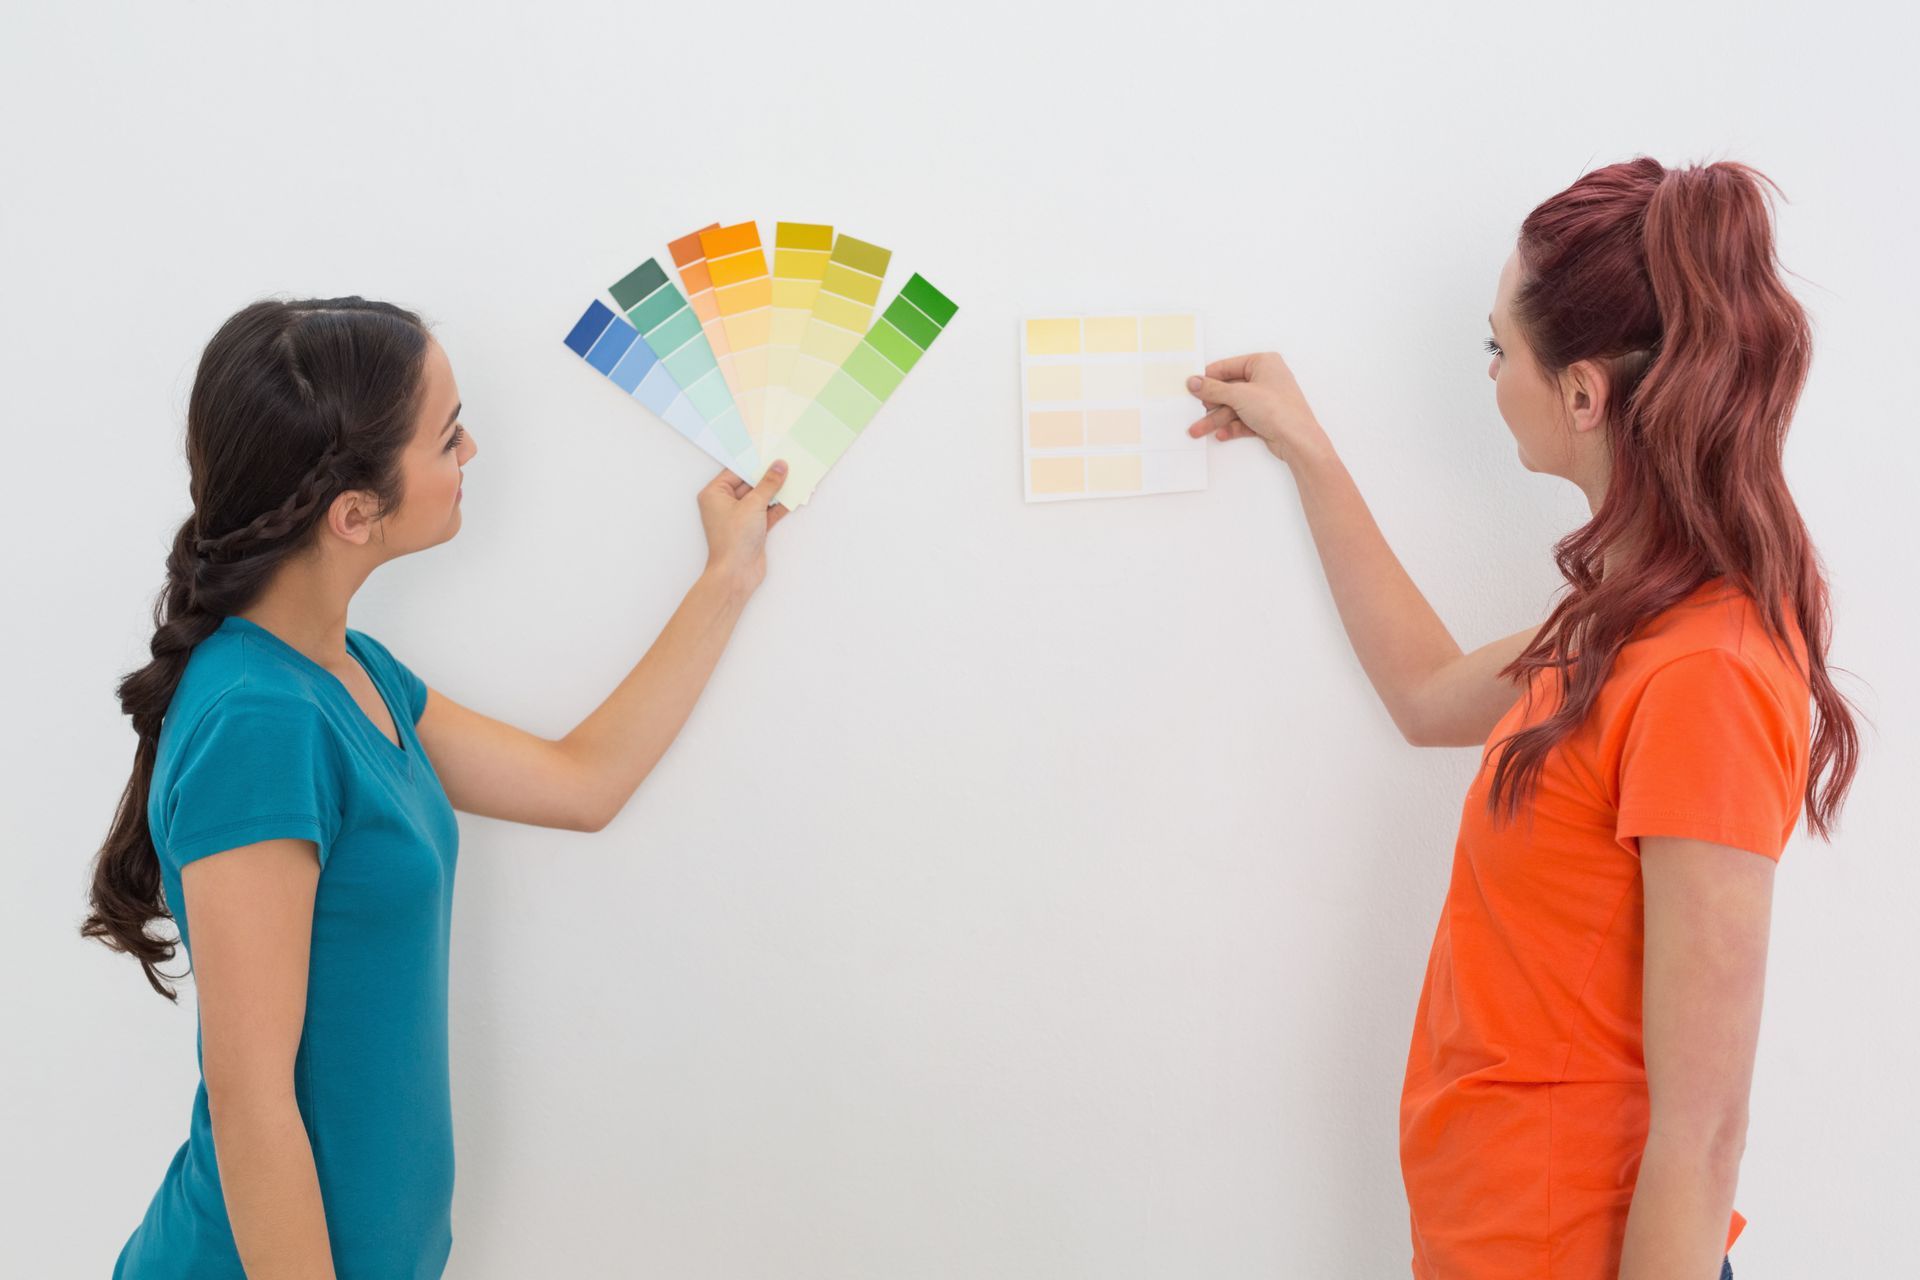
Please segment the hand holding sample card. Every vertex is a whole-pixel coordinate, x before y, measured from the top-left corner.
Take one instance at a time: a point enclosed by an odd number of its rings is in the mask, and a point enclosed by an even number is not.
[[[1204,370],[1198,316],[1184,313],[1034,317],[1021,326],[1023,469],[1027,502],[1200,490],[1207,487],[1206,441],[1187,434],[1195,406],[1185,379]]]
[[[564,339],[569,349],[726,468],[753,484],[777,457],[790,465],[777,500],[790,508],[803,504],[957,312],[957,306],[920,275],[913,275],[877,320],[873,315],[892,256],[889,251],[818,224],[776,223],[772,271],[755,223],[713,224],[671,242],[669,252],[684,294],[656,259],[651,257],[608,288],[614,307],[595,298]]]

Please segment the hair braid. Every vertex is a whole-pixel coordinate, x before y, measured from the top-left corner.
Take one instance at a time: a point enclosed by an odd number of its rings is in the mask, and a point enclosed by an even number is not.
[[[117,695],[137,734],[133,767],[94,865],[89,910],[79,932],[136,959],[155,992],[177,999],[157,967],[175,955],[179,939],[148,930],[174,914],[164,897],[161,861],[147,819],[162,729],[193,652],[226,619],[260,599],[284,561],[305,549],[328,503],[345,490],[366,490],[383,512],[402,500],[401,455],[413,436],[429,334],[420,315],[388,303],[346,298],[254,302],[228,319],[203,352],[188,407],[186,444],[193,512],[177,529],[166,559],[166,582],[154,604],[150,662],[120,679]]]

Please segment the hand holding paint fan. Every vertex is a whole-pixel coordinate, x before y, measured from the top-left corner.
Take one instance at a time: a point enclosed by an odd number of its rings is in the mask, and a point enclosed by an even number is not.
[[[710,225],[669,245],[680,288],[653,257],[608,287],[614,306],[596,298],[575,323],[564,343],[590,365],[735,474],[755,483],[777,457],[790,465],[777,500],[791,508],[801,505],[955,315],[957,306],[921,276],[914,274],[878,318],[873,314],[891,258],[890,251],[817,224],[777,222],[771,273],[755,223]]]

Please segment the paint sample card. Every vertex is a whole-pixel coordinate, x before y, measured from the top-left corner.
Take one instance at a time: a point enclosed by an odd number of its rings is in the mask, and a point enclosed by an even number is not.
[[[1186,390],[1185,378],[1204,371],[1200,322],[1196,314],[1137,313],[1105,315],[1032,317],[1021,322],[1022,434],[1025,497],[1034,502],[1199,490],[1207,487],[1207,440],[1188,437],[1186,428],[1200,416],[1203,406]]]
[[[891,250],[842,234],[836,236],[805,326],[798,351],[787,376],[786,388],[801,406],[815,399],[836,371],[860,343],[872,323],[873,311],[891,260]]]
[[[730,389],[733,383],[731,354],[700,240],[701,232],[718,229],[720,224],[716,222],[670,242],[669,250],[690,306],[700,320],[710,348],[714,353]]]
[[[771,328],[772,286],[758,229],[752,221],[699,232],[699,240],[730,355],[730,367],[723,370],[750,436],[758,443],[763,433]]]
[[[777,500],[792,508],[806,502],[821,479],[866,428],[883,404],[957,313],[957,305],[917,273],[870,328],[855,340],[842,361],[822,382],[817,397],[805,407],[784,440],[777,442],[767,461],[785,457],[791,469]]]
[[[915,274],[880,315],[878,306],[893,253],[888,249],[841,233],[830,224],[777,220],[764,243],[757,222],[713,223],[669,242],[668,253],[646,260],[613,283],[578,316],[564,340],[570,351],[733,473],[756,483],[776,457],[790,464],[778,498],[790,506],[802,505],[958,311],[955,303],[923,277]]]
[[[808,402],[788,385],[803,337],[828,268],[834,237],[832,226],[778,221],[775,230],[772,272],[772,303],[764,438],[782,438]]]
[[[593,299],[564,339],[567,346],[629,395],[641,401],[676,430],[725,465],[732,465],[727,449],[678,386],[663,372],[657,356],[634,327],[599,299]]]
[[[758,457],[696,314],[656,259],[650,258],[611,286],[608,291],[657,360],[657,368],[646,371],[646,377],[662,372],[678,386],[726,451],[728,464],[744,475],[740,468],[757,469]],[[652,407],[643,380],[631,393]],[[624,386],[623,371],[617,366],[611,376]]]

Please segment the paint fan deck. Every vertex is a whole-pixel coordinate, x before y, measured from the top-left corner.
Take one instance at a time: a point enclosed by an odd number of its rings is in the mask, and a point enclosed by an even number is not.
[[[921,275],[912,274],[887,306],[875,314],[891,262],[891,251],[821,224],[776,222],[770,258],[755,222],[709,225],[670,242],[667,251],[678,285],[658,258],[649,258],[608,287],[607,298],[591,300],[563,341],[570,350],[719,463],[753,483],[777,457],[790,465],[778,499],[790,507],[803,504],[955,316],[958,306]]]

